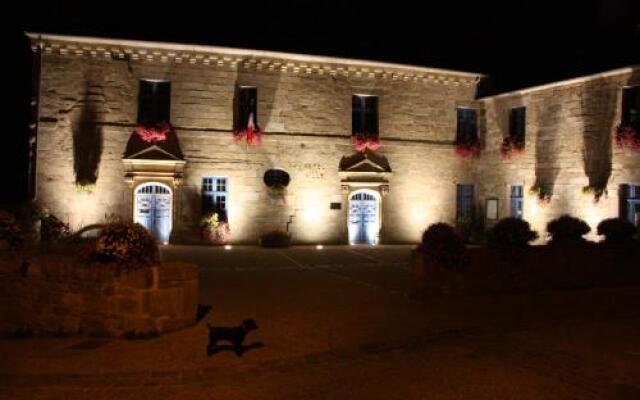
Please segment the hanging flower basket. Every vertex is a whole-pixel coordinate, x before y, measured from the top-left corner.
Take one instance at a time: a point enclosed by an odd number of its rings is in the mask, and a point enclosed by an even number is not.
[[[455,144],[455,151],[458,156],[462,158],[477,158],[480,156],[481,148],[479,141],[475,140],[476,141],[464,142],[460,142]]]
[[[533,185],[529,190],[529,194],[537,199],[539,206],[544,207],[550,204],[551,200],[551,194],[548,190],[543,188],[539,185]]]
[[[515,156],[521,155],[524,151],[524,142],[515,140],[512,136],[509,136],[504,137],[500,147],[500,152],[502,159],[510,159]]]
[[[255,124],[253,114],[249,114],[249,119],[247,125],[244,129],[236,130],[233,134],[235,143],[241,143],[245,138],[247,144],[253,146],[260,145],[262,142],[262,136],[263,132],[261,131],[260,127]]]
[[[608,197],[608,192],[606,188],[597,187],[593,186],[586,186],[582,188],[582,193],[585,195],[589,196],[593,196],[594,202],[594,203],[598,203],[602,196],[604,195],[606,199],[607,195]]]
[[[364,152],[367,148],[373,151],[377,151],[381,146],[381,142],[377,136],[371,136],[364,134],[359,135],[354,135],[352,138],[352,142],[354,147],[356,151],[360,152]]]
[[[169,132],[171,128],[170,124],[166,122],[162,122],[157,124],[147,125],[140,125],[135,128],[135,130],[138,135],[144,142],[149,143],[153,143],[163,141],[165,141]]]
[[[615,145],[619,148],[623,148],[627,147],[635,151],[640,151],[640,133],[633,127],[629,125],[620,125],[615,128],[614,133],[614,141]]]

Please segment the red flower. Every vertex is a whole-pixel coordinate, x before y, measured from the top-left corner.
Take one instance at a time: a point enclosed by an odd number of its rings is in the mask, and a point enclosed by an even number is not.
[[[514,140],[511,136],[507,136],[503,138],[503,140],[500,149],[501,157],[504,159],[509,159],[515,156],[522,154],[524,151],[524,142]]]
[[[621,125],[616,127],[614,131],[614,141],[617,147],[621,148],[628,147],[635,151],[640,151],[640,133],[635,130],[632,126],[628,125]]]
[[[373,151],[378,150],[381,146],[379,138],[365,135],[356,135],[352,137],[352,142],[356,151],[363,152],[368,148]]]
[[[152,143],[160,141],[163,141],[167,139],[167,135],[171,128],[169,124],[165,122],[162,122],[157,124],[151,125],[140,125],[135,128],[136,132],[143,141],[148,143]]]
[[[479,141],[472,141],[474,142],[460,143],[456,143],[455,147],[455,151],[457,155],[463,158],[471,158],[469,157],[478,158],[480,155],[481,149]]]
[[[260,145],[262,142],[262,132],[260,128],[254,124],[253,112],[249,116],[249,120],[246,128],[241,130],[235,131],[233,135],[234,135],[234,141],[237,143],[241,142],[246,136],[247,145]]]

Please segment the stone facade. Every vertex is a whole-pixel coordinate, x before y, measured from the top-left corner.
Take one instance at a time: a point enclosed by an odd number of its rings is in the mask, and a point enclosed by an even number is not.
[[[479,74],[362,61],[210,47],[30,34],[34,50],[41,56],[40,101],[37,146],[37,200],[75,228],[102,220],[112,213],[124,219],[133,219],[136,186],[145,182],[162,182],[172,189],[172,241],[198,240],[202,177],[225,176],[229,184],[228,214],[232,243],[255,244],[262,233],[275,228],[288,228],[295,243],[346,243],[349,199],[356,189],[369,189],[379,197],[381,243],[414,243],[428,224],[440,221],[454,222],[456,214],[456,183],[471,182],[478,184],[480,202],[491,196],[505,197],[504,186],[515,179],[528,183],[538,170],[561,170],[557,184],[585,185],[581,145],[583,128],[608,136],[615,117],[602,123],[597,96],[605,93],[610,102],[619,101],[619,85],[632,79],[630,72],[611,75],[592,84],[590,80],[536,91],[475,100]],[[171,81],[171,122],[183,156],[179,167],[142,162],[133,173],[122,157],[136,125],[138,81],[142,79],[159,79]],[[383,145],[377,152],[391,169],[382,173],[373,165],[363,170],[340,171],[341,160],[354,154],[351,138],[351,100],[353,93],[379,96],[379,135]],[[527,151],[521,159],[503,163],[495,154],[502,133],[500,117],[509,103],[530,102],[532,119],[527,125]],[[265,132],[262,146],[249,146],[232,141],[234,92],[238,86],[255,86],[258,91],[257,120]],[[485,149],[480,159],[466,160],[455,157],[456,107],[471,107],[480,110],[480,127]],[[612,184],[637,177],[638,155],[614,151]],[[285,198],[271,197],[262,179],[265,170],[281,167],[292,176]],[[545,213],[545,217],[589,203],[563,194]],[[75,190],[80,168],[94,167],[95,189],[89,192]],[[536,163],[534,150],[538,143],[564,155]],[[614,215],[612,189],[603,215]],[[581,140],[568,139],[574,130]],[[331,208],[330,203],[340,203],[340,209]]]
[[[485,115],[484,148],[483,155],[472,168],[481,206],[487,198],[499,198],[499,212],[501,216],[509,215],[509,185],[520,184],[525,188],[524,217],[540,232],[544,232],[547,222],[563,214],[571,214],[587,221],[592,228],[591,238],[595,238],[595,228],[602,219],[618,216],[620,207],[619,188],[622,184],[640,184],[640,153],[627,148],[619,148],[613,144],[612,133],[621,122],[622,88],[640,84],[640,68],[628,68],[610,72],[481,99]],[[510,107],[526,106],[526,141],[524,153],[506,160],[500,156],[500,145],[509,128],[508,118]],[[550,201],[546,204],[537,200],[537,195],[527,192],[536,185],[550,194]],[[596,202],[593,193],[582,193],[586,187],[605,189],[605,194]]]
[[[74,256],[55,254],[37,256],[27,261],[5,252],[0,263],[0,323],[0,334],[7,335],[18,333],[37,335],[62,335],[81,334],[117,337],[132,337],[152,335],[175,330],[195,324],[198,307],[198,271],[194,265],[174,262],[155,267],[122,272],[116,272],[109,268],[93,266],[80,266],[81,262]]]

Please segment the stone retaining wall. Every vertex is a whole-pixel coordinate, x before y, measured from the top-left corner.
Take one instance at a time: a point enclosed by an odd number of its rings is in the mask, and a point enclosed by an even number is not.
[[[0,334],[5,335],[23,334],[40,336],[82,334],[117,337],[144,337],[182,328],[195,323],[198,304],[198,271],[194,265],[171,261],[155,267],[120,273],[106,267],[86,266],[73,257],[58,255],[40,256],[28,261],[16,256],[5,255],[0,258]]]

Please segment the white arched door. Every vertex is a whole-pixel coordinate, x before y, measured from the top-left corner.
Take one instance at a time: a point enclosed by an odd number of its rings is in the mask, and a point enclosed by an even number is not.
[[[157,183],[146,183],[137,188],[135,194],[135,206],[134,221],[142,225],[157,238],[156,239],[165,244],[169,242],[172,225],[172,197],[171,190],[165,185]]]
[[[358,191],[350,195],[349,204],[348,226],[349,244],[366,244],[373,245],[378,243],[378,239],[380,226],[379,215],[379,198],[373,193],[369,191]]]

